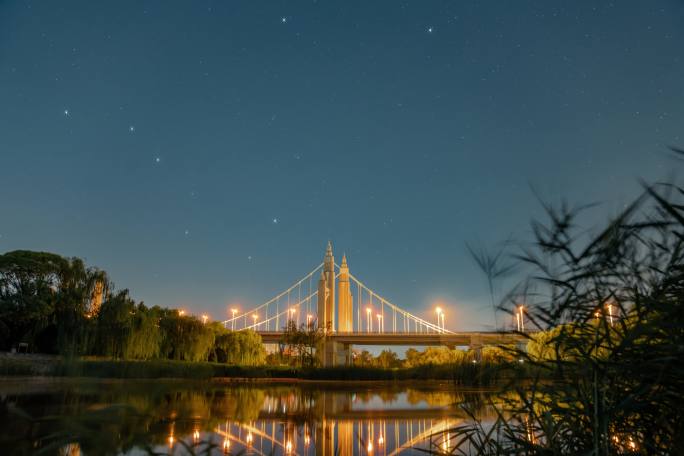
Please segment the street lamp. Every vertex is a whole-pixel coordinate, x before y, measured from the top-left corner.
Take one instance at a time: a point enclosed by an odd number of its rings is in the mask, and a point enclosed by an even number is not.
[[[313,317],[312,314],[307,314],[307,327],[310,328],[311,326],[311,322]]]
[[[441,307],[436,307],[437,321],[437,327],[441,329],[441,325],[440,321],[441,319],[442,311]]]
[[[443,312],[441,313],[442,327],[442,332],[446,331],[445,330],[445,313]]]
[[[258,314],[254,313],[253,315],[252,313],[252,317],[254,321],[254,326],[256,330],[256,328],[258,318]]]
[[[186,310],[179,310],[178,313],[180,316],[184,316],[186,312],[184,311]]]
[[[381,333],[383,329],[382,324],[382,318],[383,318],[381,314],[377,314],[378,324],[378,333]]]
[[[612,304],[608,303],[607,305],[609,314],[609,317],[610,325],[613,326],[613,317],[612,308]]]
[[[205,314],[204,313],[201,317],[204,324],[206,324],[208,319],[208,316]]]
[[[371,317],[372,309],[369,307],[368,306],[366,310],[367,316],[367,330],[368,332],[372,332],[372,321]]]
[[[236,314],[238,313],[238,309],[237,308],[233,308],[231,309],[232,317],[232,331],[236,330],[235,329],[235,324]]]
[[[521,304],[518,308],[517,316],[518,326],[518,331],[523,332],[524,332],[524,312],[523,314],[524,308]]]
[[[297,310],[293,307],[289,308],[290,320],[294,322],[294,316]]]

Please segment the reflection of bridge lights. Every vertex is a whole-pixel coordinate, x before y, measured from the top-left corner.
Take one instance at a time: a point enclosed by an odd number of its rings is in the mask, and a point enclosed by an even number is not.
[[[193,433],[193,440],[196,444],[199,440],[200,436],[199,430],[194,430]]]
[[[169,447],[173,447],[174,443],[175,440],[173,435],[170,435],[168,438]]]
[[[310,437],[307,433],[304,437],[304,442],[305,446],[308,446],[310,443]]]
[[[380,434],[378,438],[378,446],[381,447],[384,443],[384,438],[382,434]]]
[[[369,440],[367,447],[367,453],[369,453],[369,454],[373,452],[373,446],[372,441]]]
[[[253,441],[253,436],[251,432],[252,431],[250,431],[247,436],[246,439],[247,444],[251,446],[251,445]]]
[[[224,453],[227,453],[229,451],[230,447],[231,444],[229,439],[227,437],[223,442],[223,449]]]
[[[291,441],[287,441],[286,444],[285,449],[288,454],[292,453],[293,446]]]

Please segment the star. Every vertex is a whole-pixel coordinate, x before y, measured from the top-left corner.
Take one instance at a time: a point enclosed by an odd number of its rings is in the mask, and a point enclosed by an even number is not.
[[[134,132],[135,130],[135,128],[132,124],[130,127],[129,125],[129,130],[130,132]]]
[[[70,111],[67,109],[66,108],[63,112],[65,116],[69,116],[70,115]]]
[[[185,236],[188,236],[190,232],[188,232],[190,231],[186,229],[184,232]]]
[[[427,32],[430,33],[434,32],[433,31],[433,27],[431,26],[427,28]]]
[[[160,157],[156,157],[155,159],[155,163],[160,163],[161,159]]]
[[[287,17],[283,16],[281,19],[282,24],[283,23],[286,23],[287,21]]]
[[[279,222],[278,218],[273,218],[272,221],[273,224],[278,224]]]
[[[251,255],[246,258],[250,261],[252,260],[252,256]]]

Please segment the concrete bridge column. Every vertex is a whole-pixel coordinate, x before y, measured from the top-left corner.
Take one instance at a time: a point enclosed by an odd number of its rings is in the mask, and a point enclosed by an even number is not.
[[[351,344],[338,342],[326,337],[323,342],[321,349],[322,355],[320,360],[323,367],[346,366],[350,366],[352,361],[352,357]]]

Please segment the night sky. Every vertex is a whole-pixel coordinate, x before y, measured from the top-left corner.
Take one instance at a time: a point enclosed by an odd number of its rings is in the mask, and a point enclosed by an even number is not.
[[[188,1],[182,2],[0,1],[0,252],[18,249],[44,250],[81,258],[108,271],[114,282],[148,305],[175,306],[225,319],[227,305],[258,305],[321,263],[327,241],[332,239],[338,259],[346,251],[352,273],[394,302],[432,319],[434,301],[447,303],[447,326],[453,329],[481,329],[492,325],[484,279],[467,253],[465,242],[493,247],[507,238],[530,239],[529,221],[543,212],[532,188],[550,202],[602,203],[584,218],[588,228],[616,212],[639,191],[638,179],[666,178],[675,166],[666,146],[684,146],[684,2],[672,0],[588,1],[342,1]]]

